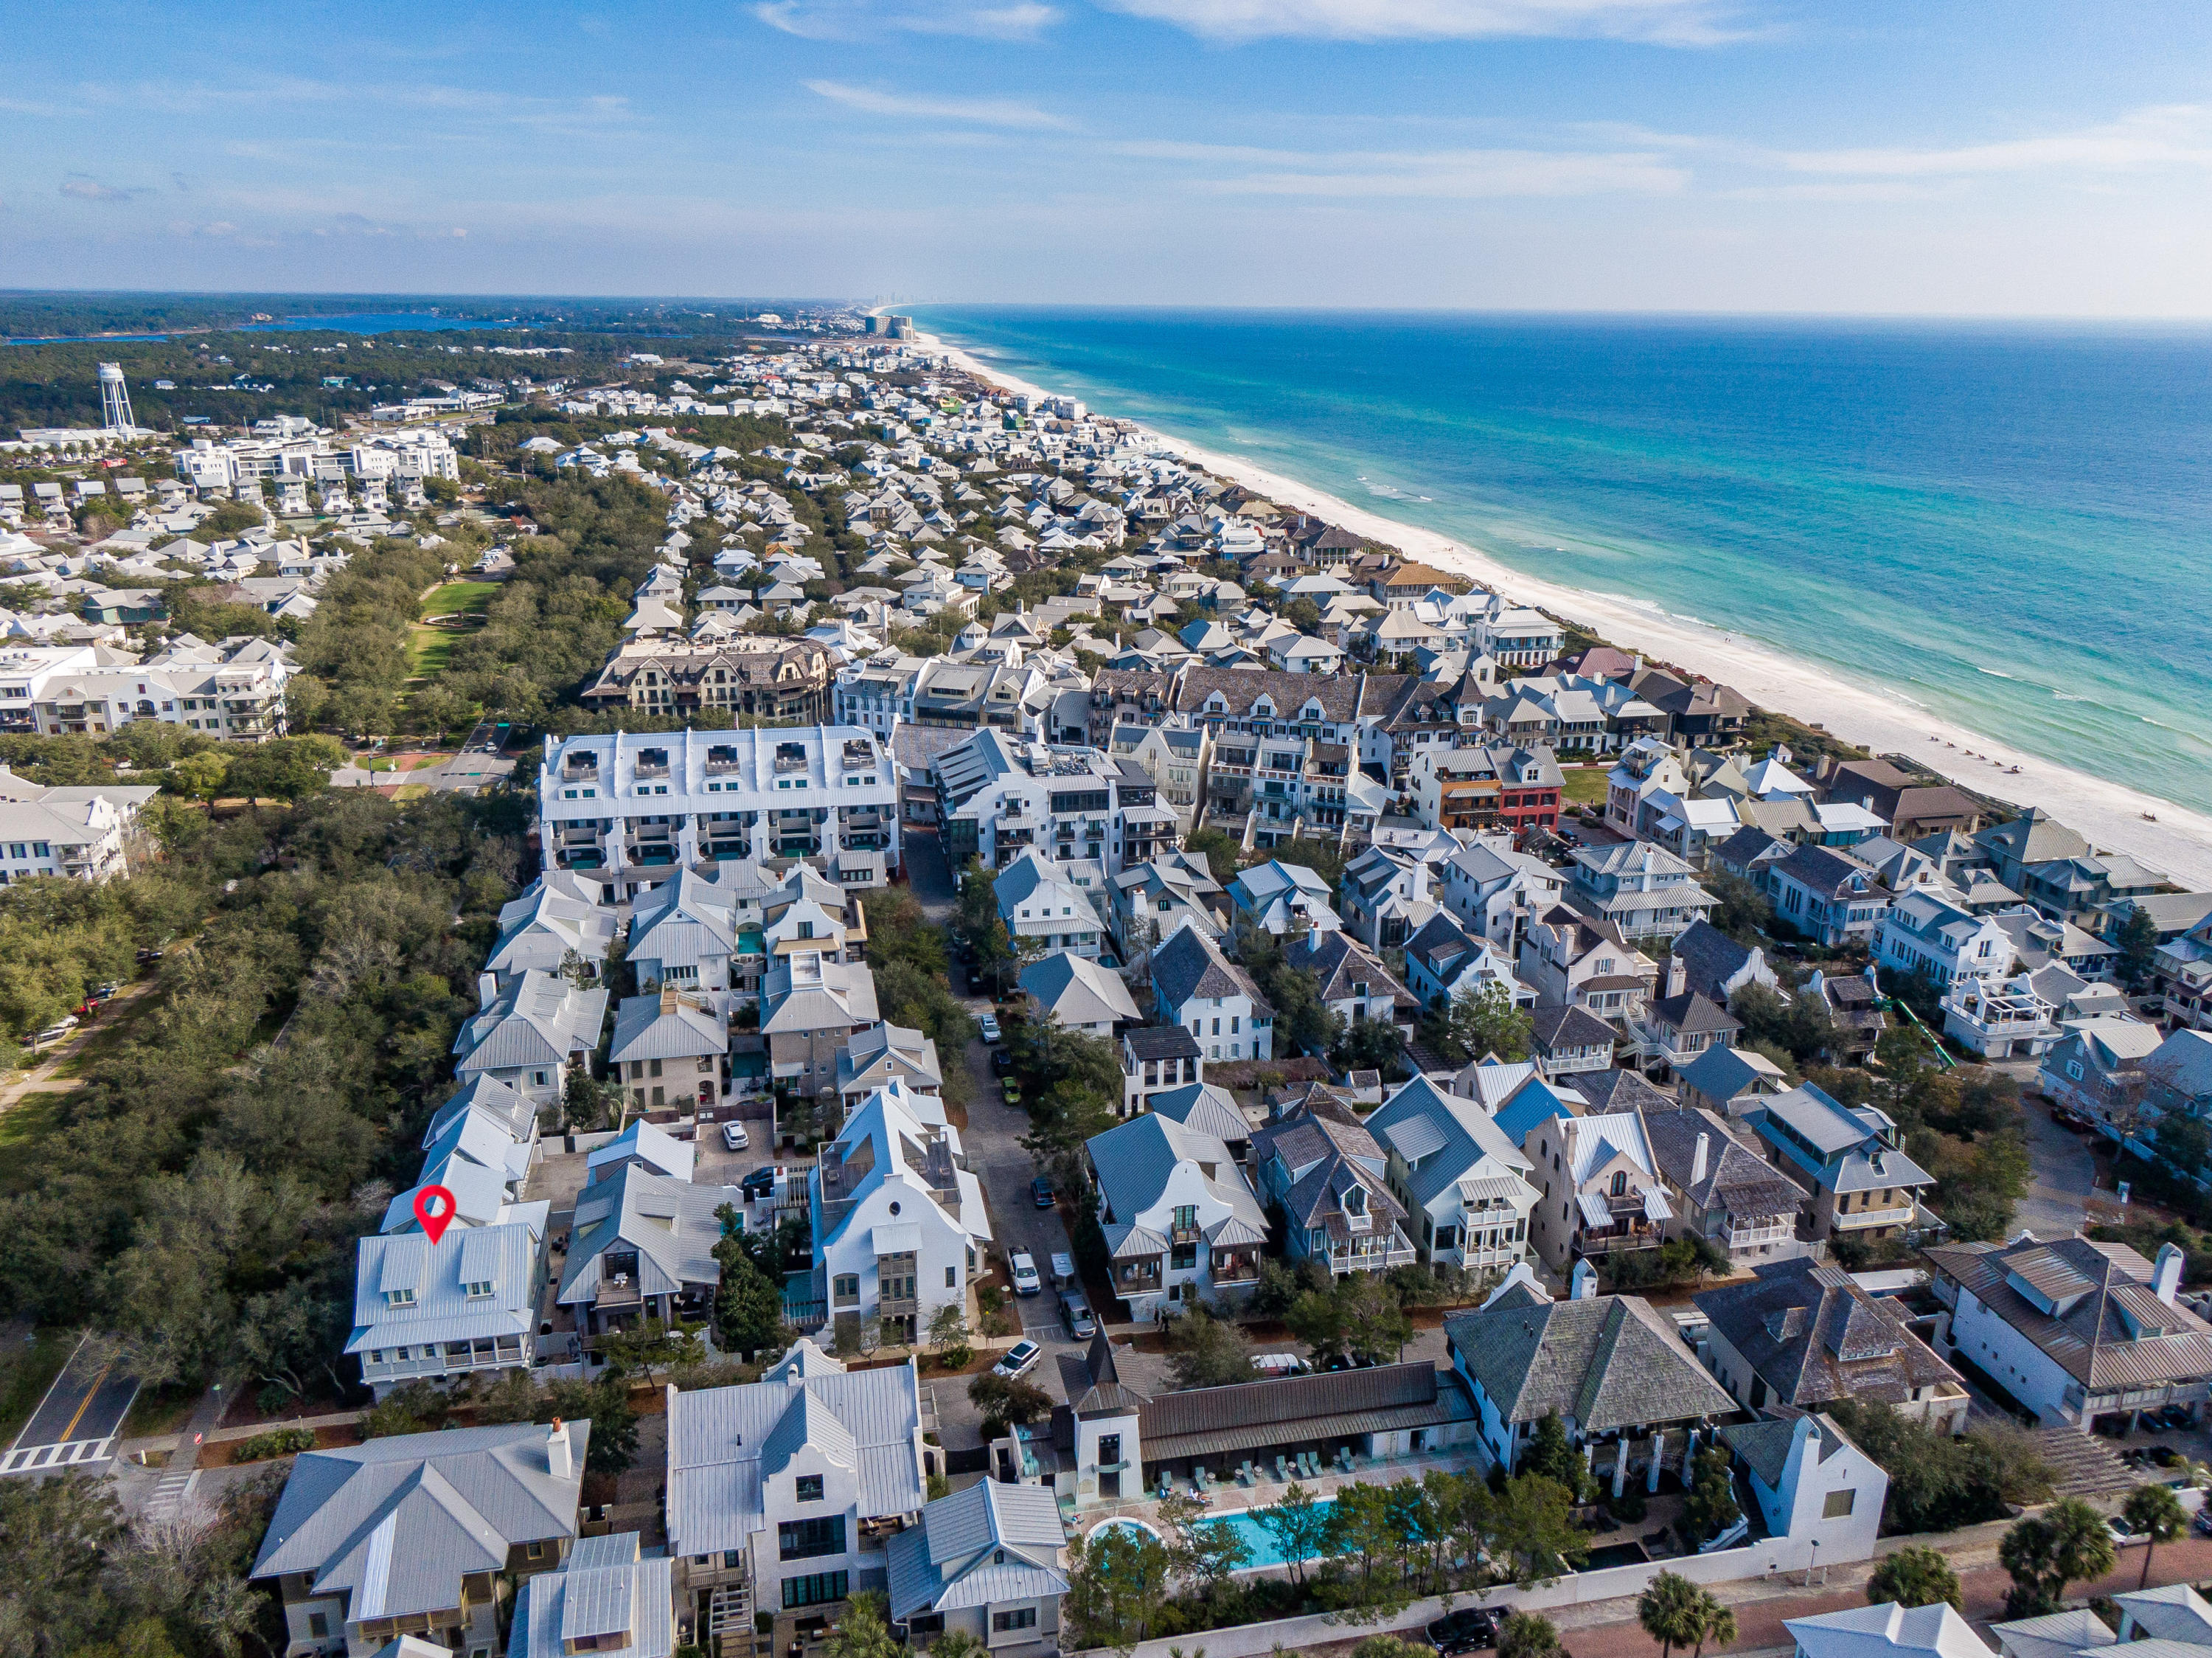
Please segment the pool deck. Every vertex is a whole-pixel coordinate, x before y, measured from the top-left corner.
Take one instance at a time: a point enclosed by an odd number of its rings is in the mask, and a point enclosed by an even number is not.
[[[1486,1473],[1489,1461],[1477,1448],[1455,1447],[1450,1453],[1398,1457],[1371,1466],[1364,1460],[1348,1475],[1329,1464],[1317,1478],[1279,1481],[1270,1464],[1266,1477],[1249,1487],[1234,1481],[1215,1481],[1206,1494],[1210,1501],[1209,1514],[1217,1516],[1273,1506],[1294,1482],[1316,1498],[1327,1498],[1350,1484],[1390,1484],[1407,1477],[1418,1478],[1431,1472]],[[1070,1525],[1076,1534],[1085,1537],[1101,1522],[1115,1519],[1135,1520],[1159,1531],[1159,1498],[1149,1495],[1143,1498],[1091,1505],[1077,1509]],[[1190,1494],[1191,1484],[1186,1476],[1174,1482],[1176,1492]]]

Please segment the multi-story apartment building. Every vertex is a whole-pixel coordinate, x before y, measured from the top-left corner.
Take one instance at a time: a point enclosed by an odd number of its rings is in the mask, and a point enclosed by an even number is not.
[[[1587,915],[1611,923],[1628,938],[1672,937],[1709,916],[1717,901],[1696,883],[1692,867],[1656,844],[1631,842],[1600,848],[1577,847],[1565,895],[1567,903]]]
[[[1176,814],[1158,804],[1152,778],[1133,761],[1118,761],[1096,749],[1057,747],[987,729],[939,756],[933,764],[944,850],[949,865],[957,870],[975,856],[1001,869],[1027,848],[1054,862],[1096,862],[1108,877],[1180,844]]]
[[[672,867],[730,859],[825,858],[848,884],[878,884],[900,864],[896,769],[884,741],[857,727],[818,727],[569,737],[548,753],[538,778],[540,828],[550,867],[599,871],[609,903],[631,898],[666,879]]]
[[[1212,749],[1212,735],[1203,727],[1126,725],[1115,727],[1106,747],[1115,759],[1133,760],[1154,779],[1158,802],[1175,812],[1180,830],[1186,833],[1194,826],[1205,800]]]
[[[99,882],[128,872],[129,847],[139,809],[159,790],[152,786],[98,785],[52,787],[28,783],[0,764],[0,885],[40,876],[56,876]]]
[[[674,639],[640,638],[625,643],[606,660],[598,680],[579,698],[585,707],[600,710],[629,706],[655,715],[690,716],[704,710],[811,724],[824,719],[830,711],[830,659],[821,645],[811,640],[783,641],[742,637],[712,643],[690,643]]]
[[[41,735],[103,735],[139,720],[156,720],[229,741],[259,742],[284,734],[283,689],[295,667],[284,644],[257,639],[231,638],[215,645],[193,645],[170,649],[138,664],[88,667],[46,675],[31,704],[33,728]]]
[[[1285,1253],[1287,1259],[1311,1260],[1334,1276],[1387,1271],[1414,1263],[1416,1251],[1404,1229],[1408,1210],[1385,1179],[1386,1158],[1382,1148],[1364,1126],[1304,1107],[1253,1137],[1252,1160],[1258,1191],[1269,1207],[1279,1209],[1285,1219]]]
[[[1811,1229],[1816,1238],[1840,1235],[1877,1241],[1936,1224],[1918,1204],[1919,1195],[1935,1179],[1900,1149],[1902,1136],[1893,1120],[1874,1106],[1845,1106],[1811,1083],[1761,1100],[1748,1115],[1775,1165],[1812,1192]]]

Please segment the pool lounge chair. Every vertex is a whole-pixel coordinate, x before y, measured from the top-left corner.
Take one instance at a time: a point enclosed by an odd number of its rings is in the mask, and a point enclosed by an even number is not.
[[[1164,1499],[1171,1494],[1172,1485],[1170,1472],[1164,1467],[1159,1475],[1156,1495],[1158,1498]]]
[[[1196,1468],[1197,1484],[1200,1494],[1203,1495],[1209,1491],[1212,1483],[1209,1467],[1202,1464]]]
[[[1288,1459],[1279,1454],[1275,1460],[1276,1479],[1279,1483],[1288,1483],[1291,1477],[1288,1470]]]
[[[1340,1447],[1335,1466],[1342,1472],[1348,1474],[1353,1472],[1354,1466],[1352,1454],[1348,1446]]]
[[[1249,1487],[1257,1484],[1258,1476],[1250,1460],[1247,1457],[1237,1469],[1236,1478],[1237,1482]]]

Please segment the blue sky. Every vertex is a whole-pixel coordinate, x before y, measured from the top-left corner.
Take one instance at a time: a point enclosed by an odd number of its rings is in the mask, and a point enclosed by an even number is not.
[[[0,0],[0,285],[41,287],[839,296],[903,300],[2101,316],[2204,316],[2212,305],[2212,7],[1753,0],[765,0],[765,3],[132,5]]]

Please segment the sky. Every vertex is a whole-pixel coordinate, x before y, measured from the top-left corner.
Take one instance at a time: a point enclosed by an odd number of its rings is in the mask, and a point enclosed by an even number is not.
[[[2212,315],[2212,6],[1802,0],[725,0],[720,3],[282,4],[0,1],[0,287],[809,297],[875,301],[2150,318]]]

